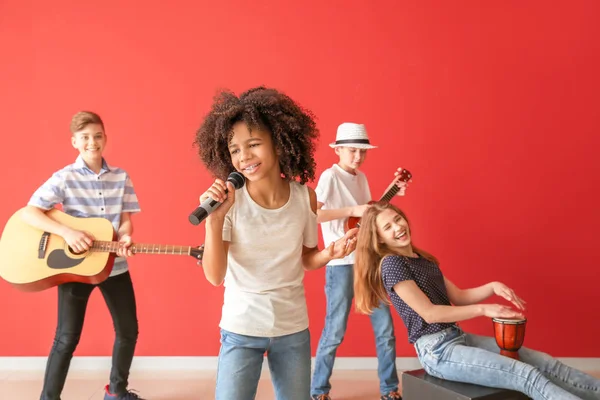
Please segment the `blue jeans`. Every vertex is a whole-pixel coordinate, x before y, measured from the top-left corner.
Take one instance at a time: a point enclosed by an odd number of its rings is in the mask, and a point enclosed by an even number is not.
[[[305,400],[309,399],[311,359],[309,329],[297,333],[278,337],[256,337],[237,334],[221,329],[221,347],[218,359],[216,390],[215,396],[216,400],[251,400],[255,399],[265,352],[267,353],[268,363],[277,400]]]
[[[326,266],[326,281],[325,290],[327,301],[325,325],[318,345],[311,388],[311,395],[328,394],[331,388],[330,380],[335,360],[337,348],[342,342],[346,331],[348,318],[351,308],[354,295],[354,276],[353,265]],[[396,343],[392,318],[389,307],[382,303],[370,316],[372,326],[375,336],[378,365],[378,372],[381,394],[387,394],[398,389],[399,382],[396,367]]]
[[[547,354],[522,347],[519,351],[520,361],[500,355],[494,338],[474,335],[465,333],[459,328],[449,328],[437,333],[421,337],[415,344],[418,357],[427,373],[441,379],[477,384],[490,387],[504,388],[521,392],[536,400],[574,400],[579,399],[600,400],[600,380],[561,363]]]

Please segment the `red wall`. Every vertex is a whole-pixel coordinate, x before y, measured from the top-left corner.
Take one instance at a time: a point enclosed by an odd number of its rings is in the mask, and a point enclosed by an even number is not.
[[[205,228],[192,226],[186,218],[211,180],[192,148],[193,135],[217,88],[226,87],[238,91],[260,84],[281,88],[316,113],[322,137],[317,156],[319,173],[336,160],[328,145],[341,121],[365,122],[373,141],[382,147],[369,153],[365,169],[376,197],[384,190],[397,166],[408,167],[416,176],[406,198],[394,200],[411,215],[416,242],[439,257],[446,274],[462,288],[500,279],[514,288],[529,304],[526,345],[546,350],[557,356],[600,357],[598,339],[597,262],[593,253],[600,217],[597,207],[599,174],[598,150],[600,68],[598,23],[600,3],[593,1],[528,2],[434,1],[423,2],[369,1],[320,2],[210,1],[149,2],[125,5],[113,0],[96,3],[3,0],[0,5],[0,121],[2,125],[0,222],[4,223],[51,173],[76,159],[67,131],[71,115],[81,109],[94,109],[104,117],[109,140],[106,159],[130,172],[144,211],[134,218],[136,241],[189,245],[201,244]],[[223,288],[211,286],[190,257],[137,255],[130,263],[139,305],[140,337],[137,355],[216,355]],[[2,281],[0,287],[2,310],[0,356],[46,356],[51,344],[56,320],[56,291],[22,294]],[[98,292],[92,297],[78,355],[109,355],[113,339],[110,317]],[[374,346],[368,317],[352,314],[341,356],[374,356]],[[324,269],[307,274],[306,285],[314,349],[324,323]],[[398,356],[415,355],[397,318]],[[492,334],[490,320],[481,319],[463,324],[474,332]]]

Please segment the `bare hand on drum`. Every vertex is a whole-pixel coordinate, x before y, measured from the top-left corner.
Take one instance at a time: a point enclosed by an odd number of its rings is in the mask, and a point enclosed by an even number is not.
[[[524,315],[520,312],[512,309],[511,307],[497,304],[482,304],[483,308],[483,315],[487,317],[494,318],[519,319],[525,319]]]
[[[513,290],[504,284],[500,282],[492,282],[493,290],[495,294],[509,301],[514,304],[517,308],[521,310],[525,310],[525,306],[526,302],[519,297]]]

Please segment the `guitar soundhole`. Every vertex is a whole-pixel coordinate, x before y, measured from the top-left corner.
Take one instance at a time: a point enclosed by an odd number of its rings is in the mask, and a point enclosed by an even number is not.
[[[69,246],[67,246],[68,252],[74,255],[81,255],[86,253],[88,251],[84,250],[80,252],[75,251],[74,249]]]

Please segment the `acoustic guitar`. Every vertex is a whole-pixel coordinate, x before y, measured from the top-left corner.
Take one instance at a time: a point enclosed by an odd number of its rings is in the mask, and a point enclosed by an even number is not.
[[[388,202],[397,194],[400,189],[400,187],[395,183],[398,178],[395,177],[389,189],[382,196],[379,201]],[[360,227],[360,223],[361,217],[354,217],[352,216],[347,219],[344,226],[345,232],[356,227]],[[412,179],[412,175],[407,169],[403,169],[399,175],[399,181],[407,182]],[[371,201],[367,204],[374,204],[376,201]]]
[[[103,282],[110,274],[120,244],[115,240],[116,234],[111,222],[104,218],[79,218],[71,216],[57,209],[45,213],[48,217],[68,227],[90,233],[95,239],[91,247],[86,251],[79,253],[70,248],[61,236],[42,231],[24,222],[21,216],[24,209],[20,209],[9,219],[0,238],[0,277],[22,291],[31,292],[44,290],[63,283],[76,282],[95,284]],[[199,260],[203,258],[204,245],[198,247],[133,243],[130,248],[133,253],[176,255],[189,255]]]

